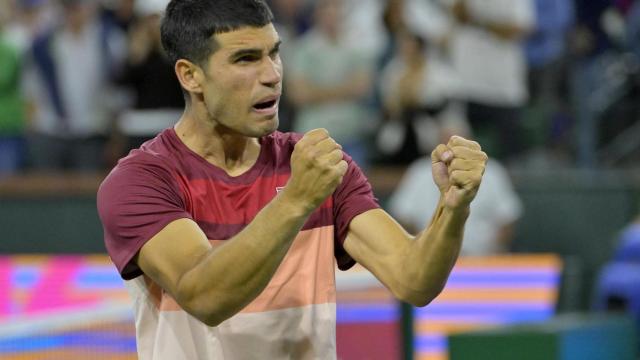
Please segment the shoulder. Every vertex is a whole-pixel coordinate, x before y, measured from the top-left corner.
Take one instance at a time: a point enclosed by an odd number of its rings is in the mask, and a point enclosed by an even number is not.
[[[101,188],[113,184],[119,187],[124,185],[144,182],[152,179],[156,179],[164,181],[171,181],[177,171],[176,158],[177,154],[173,153],[166,143],[168,141],[165,131],[153,139],[146,142],[140,148],[132,150],[127,156],[119,160],[117,164],[111,171],[102,183]]]
[[[140,148],[132,150],[127,156],[119,160],[114,170],[118,170],[133,167],[142,169],[161,168],[169,170],[175,167],[174,161],[169,151],[163,143],[162,145],[163,140],[161,136],[159,136],[143,144]]]
[[[173,166],[164,156],[157,154],[147,152],[137,148],[124,158],[120,160],[116,166],[112,170],[107,178],[116,175],[132,173],[143,173],[147,172],[151,173],[164,172],[172,172]]]

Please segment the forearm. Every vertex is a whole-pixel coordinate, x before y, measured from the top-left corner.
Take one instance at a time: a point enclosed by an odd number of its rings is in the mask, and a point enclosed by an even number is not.
[[[498,37],[505,40],[512,41],[516,41],[521,39],[525,37],[529,32],[525,29],[516,25],[505,24],[499,23],[485,23],[481,25],[484,29]]]
[[[238,312],[259,295],[267,285],[286,254],[293,241],[309,215],[309,211],[301,208],[281,193],[255,217],[248,226],[235,236],[206,254],[179,282],[177,294],[183,294],[184,299],[177,299],[179,303],[188,304],[188,311],[209,325],[216,325]]]
[[[469,207],[478,190],[488,157],[481,149],[478,143],[453,135],[447,144],[439,144],[431,155],[432,177],[441,195],[433,217],[426,229],[416,237],[410,235],[392,218],[386,212],[373,210],[355,217],[351,222],[348,235],[343,245],[346,251],[356,260],[372,272],[393,294],[397,298],[416,306],[424,306],[431,302],[442,290],[457,259],[461,247],[465,223],[469,213]]]
[[[451,209],[444,206],[441,200],[428,227],[415,238],[408,247],[402,273],[404,277],[402,282],[406,288],[406,297],[412,304],[425,305],[435,298],[442,290],[458,257],[463,239],[464,225],[469,213],[468,207],[461,209]]]
[[[494,21],[486,19],[482,19],[473,16],[461,2],[458,2],[452,10],[455,17],[460,23],[470,25],[474,27],[482,29],[502,39],[512,41],[518,40],[528,35],[529,29],[519,25],[501,21]]]

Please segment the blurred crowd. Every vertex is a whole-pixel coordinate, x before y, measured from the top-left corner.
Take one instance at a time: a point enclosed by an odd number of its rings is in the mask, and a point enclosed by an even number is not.
[[[322,126],[365,168],[381,164],[407,165],[429,153],[443,138],[465,128],[465,134],[478,140],[491,157],[509,166],[535,167],[572,166],[626,166],[636,160],[640,143],[639,67],[640,49],[640,0],[269,0],[283,44],[282,55],[285,68],[284,97],[281,102],[281,130],[302,132]],[[167,0],[0,0],[0,175],[26,170],[45,171],[69,170],[98,171],[109,169],[119,158],[177,120],[184,106],[183,95],[160,43],[159,22]]]

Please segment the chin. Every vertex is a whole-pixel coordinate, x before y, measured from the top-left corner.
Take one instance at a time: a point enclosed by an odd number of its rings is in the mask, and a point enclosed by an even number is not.
[[[254,137],[260,137],[268,135],[274,132],[278,129],[279,121],[278,117],[274,116],[273,118],[264,120],[260,124],[260,128],[256,129],[256,133],[259,133]]]

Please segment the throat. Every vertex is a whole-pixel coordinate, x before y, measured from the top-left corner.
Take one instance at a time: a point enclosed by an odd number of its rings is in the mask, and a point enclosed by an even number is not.
[[[203,156],[205,160],[226,172],[230,176],[234,177],[239,176],[250,170],[255,164],[259,158],[261,145],[257,142],[250,141],[243,146],[237,147],[226,147],[218,148],[218,150],[212,149],[208,149]]]
[[[239,176],[245,173],[251,169],[256,163],[258,158],[259,152],[254,156],[245,156],[241,158],[227,157],[221,159],[217,156],[209,156],[205,158],[208,162],[218,167],[224,171],[230,176],[235,177]]]
[[[253,167],[258,159],[261,149],[261,144],[258,138],[253,138],[237,134],[220,127],[214,127],[204,126],[202,122],[198,122],[193,119],[184,116],[174,128],[178,136],[187,147],[208,162],[224,171],[231,176],[237,176],[241,175]]]

